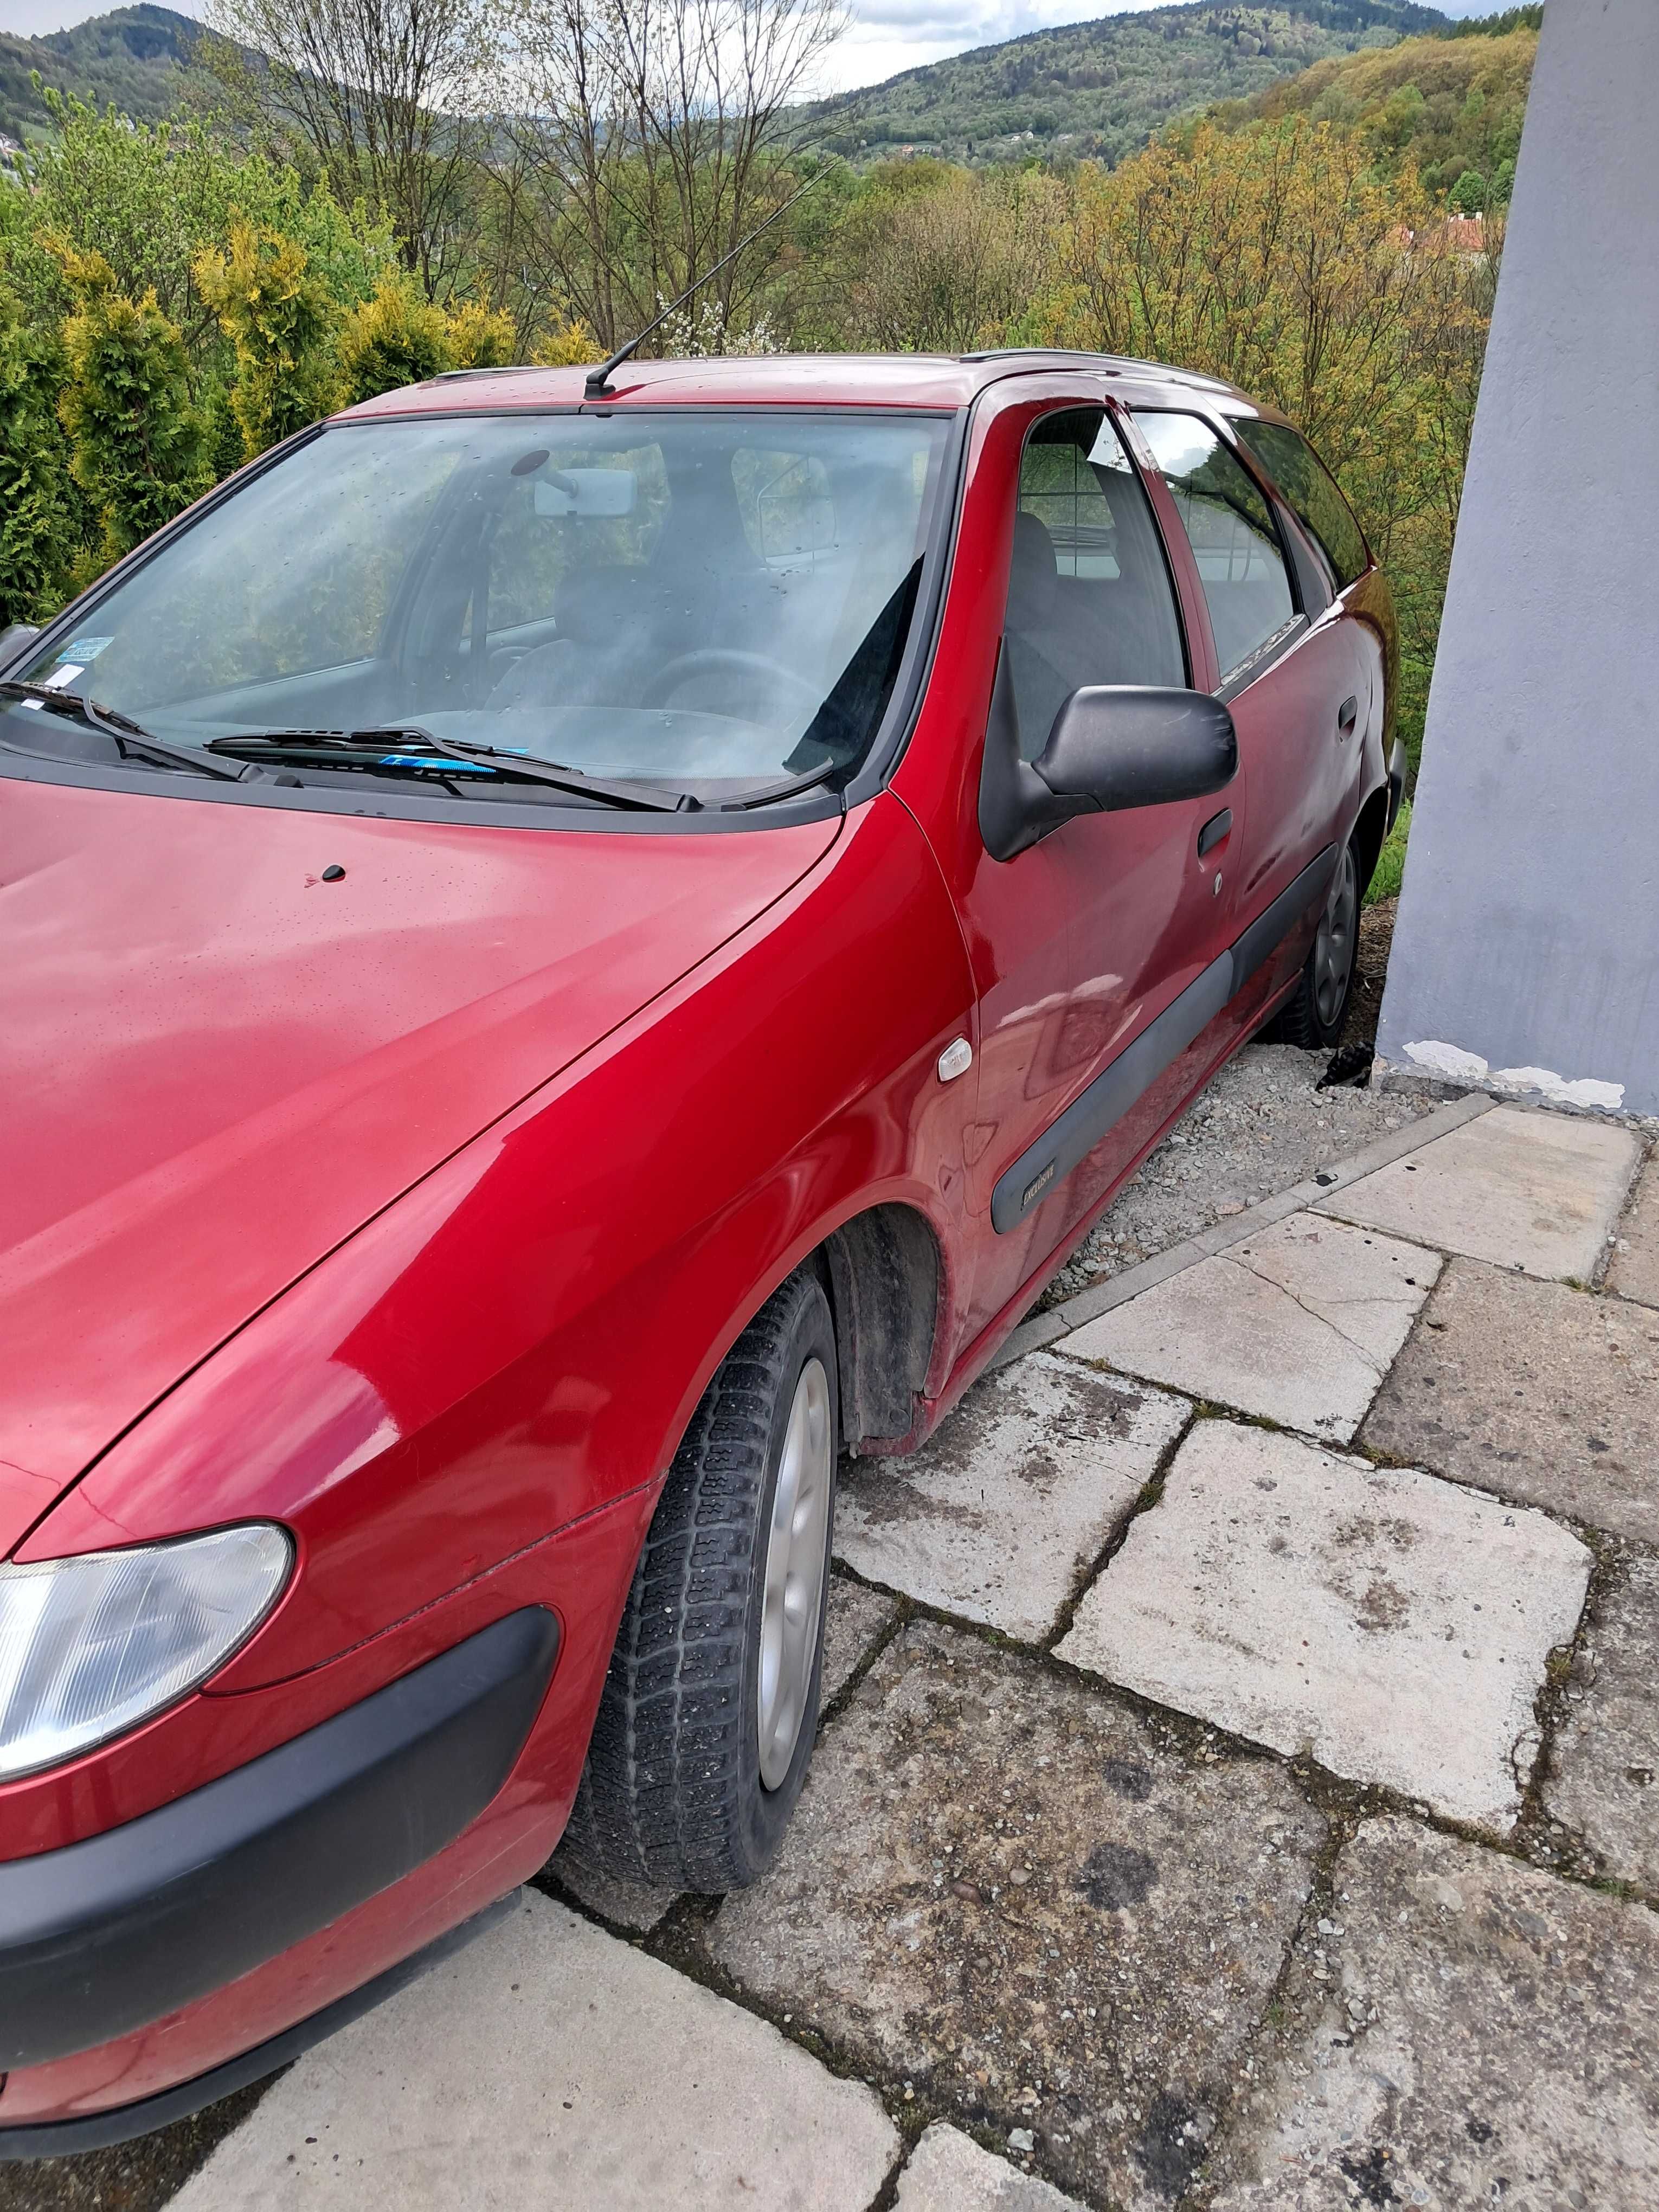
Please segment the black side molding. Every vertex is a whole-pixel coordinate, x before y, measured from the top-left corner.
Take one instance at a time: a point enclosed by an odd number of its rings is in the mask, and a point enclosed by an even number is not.
[[[992,1196],[992,1224],[997,1234],[1006,1233],[1097,1145],[1115,1124],[1215,1018],[1328,890],[1339,848],[1328,846],[1257,919],[1108,1066],[998,1180]]]
[[[520,1754],[550,1681],[559,1639],[552,1613],[529,1607],[507,1616],[292,1741],[143,1817],[58,1850],[0,1864],[0,2070],[40,2064],[104,2044],[155,2021],[264,1963],[399,1880],[455,1838],[497,1793]]]
[[[1337,845],[1327,847],[1235,941],[1231,955],[1234,965],[1233,993],[1237,993],[1274,953],[1287,936],[1328,894],[1338,857]]]
[[[317,2044],[372,2009],[511,1915],[523,1892],[517,1888],[362,1986],[247,2051],[177,2087],[124,2106],[104,2109],[73,2119],[0,2128],[0,2164],[64,2156],[120,2144],[171,2124],[277,2071]]]

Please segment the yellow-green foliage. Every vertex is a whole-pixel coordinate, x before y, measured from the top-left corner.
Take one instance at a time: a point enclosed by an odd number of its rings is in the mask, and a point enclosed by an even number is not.
[[[73,559],[73,485],[67,482],[68,447],[54,408],[66,366],[57,333],[32,332],[14,293],[0,285],[0,626],[40,618],[62,599]]]
[[[489,310],[478,302],[467,302],[447,316],[447,337],[450,366],[459,368],[489,368],[513,364],[515,356],[515,334],[512,318],[505,313]]]
[[[59,245],[56,253],[75,307],[62,332],[70,374],[58,407],[72,446],[71,472],[98,514],[102,557],[91,572],[123,555],[177,513],[205,487],[204,419],[191,401],[185,347],[178,327],[161,312],[153,289],[136,301],[119,289],[109,264],[101,254]]]
[[[360,305],[347,318],[339,343],[344,398],[349,404],[436,374],[453,365],[444,310],[422,298],[410,280],[402,276],[384,278],[372,298]]]
[[[305,247],[279,232],[238,220],[231,227],[228,252],[209,248],[197,257],[193,273],[198,288],[234,346],[237,369],[230,404],[241,434],[243,457],[250,459],[331,410],[339,376],[331,348],[336,314],[327,289],[310,270]]]
[[[547,367],[583,365],[604,359],[604,351],[586,323],[578,319],[553,325],[533,349],[531,358],[534,365]]]
[[[348,315],[338,344],[345,401],[353,404],[454,368],[496,367],[511,363],[515,349],[512,318],[471,301],[448,311],[423,298],[411,278],[400,275],[383,278],[374,295]]]

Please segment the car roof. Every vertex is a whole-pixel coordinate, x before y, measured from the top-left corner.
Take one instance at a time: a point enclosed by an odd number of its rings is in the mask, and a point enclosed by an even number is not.
[[[608,406],[709,404],[894,407],[955,410],[969,404],[988,386],[1016,376],[1079,371],[1120,380],[1126,404],[1190,405],[1195,397],[1254,409],[1256,404],[1226,382],[1201,374],[1125,357],[1056,349],[1010,349],[959,355],[799,354],[629,362],[615,372],[605,403]],[[397,388],[347,410],[347,420],[380,416],[575,407],[584,400],[585,367],[513,368],[450,372],[418,385]]]

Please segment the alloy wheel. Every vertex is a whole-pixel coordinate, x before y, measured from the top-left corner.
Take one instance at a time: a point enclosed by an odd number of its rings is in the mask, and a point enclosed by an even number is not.
[[[1315,943],[1312,967],[1314,1000],[1318,1019],[1326,1030],[1334,1027],[1341,1018],[1353,963],[1358,905],[1356,863],[1351,846],[1344,849]]]
[[[758,1664],[759,1766],[763,1786],[775,1790],[787,1778],[806,1713],[817,1646],[834,1471],[829,1381],[823,1362],[814,1357],[807,1361],[799,1378],[787,1426],[774,1496],[765,1565]]]

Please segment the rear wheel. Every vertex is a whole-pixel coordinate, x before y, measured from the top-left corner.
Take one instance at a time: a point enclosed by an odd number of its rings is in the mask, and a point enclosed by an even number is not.
[[[1273,1024],[1270,1035],[1278,1040],[1311,1049],[1327,1049],[1336,1044],[1345,1024],[1357,962],[1359,903],[1358,859],[1352,843],[1346,847],[1334,874],[1314,943],[1294,992]]]
[[[586,1863],[616,1878],[710,1893],[753,1882],[775,1855],[802,1784],[816,1734],[837,1449],[836,1350],[829,1302],[816,1275],[803,1271],[781,1287],[739,1339],[716,1373],[674,1461],[631,1586],[569,1828],[569,1845]]]

